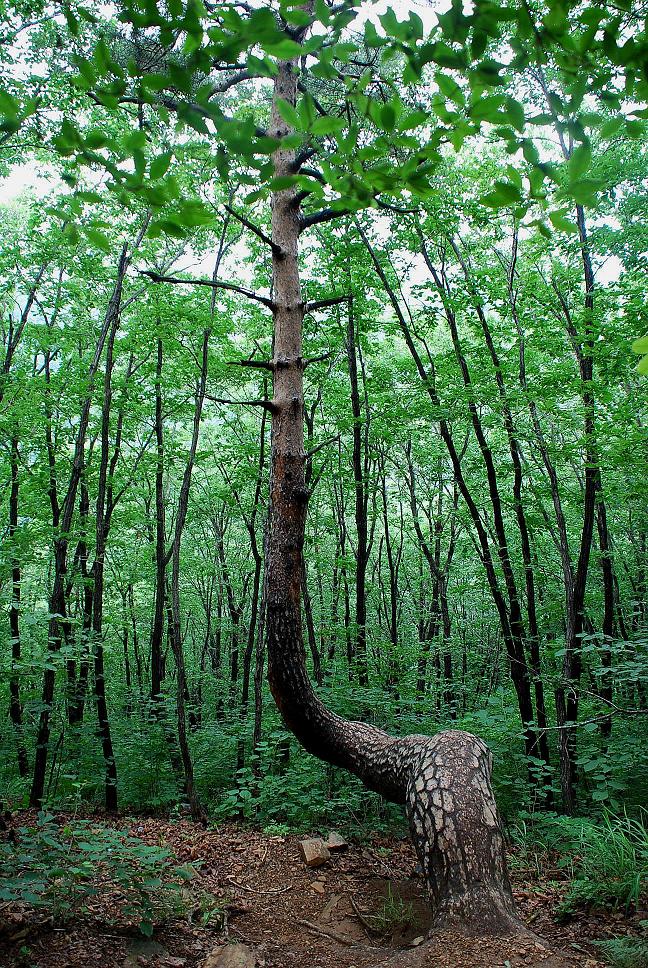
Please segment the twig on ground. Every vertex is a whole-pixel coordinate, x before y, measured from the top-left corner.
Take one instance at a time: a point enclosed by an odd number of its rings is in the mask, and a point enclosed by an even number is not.
[[[305,927],[312,932],[336,941],[350,947],[356,947],[360,946],[357,942],[347,937],[332,930],[324,929],[314,923],[304,919],[295,919],[295,923]]]
[[[293,888],[292,884],[286,886],[275,890],[262,891],[252,888],[247,885],[239,883],[232,876],[227,876],[226,880],[233,884],[239,889],[248,891],[259,895],[268,896],[285,893]]]
[[[354,899],[350,893],[349,896],[349,900],[357,918],[366,930],[373,935],[379,935],[381,932],[374,926],[372,926],[368,920],[359,909]]]

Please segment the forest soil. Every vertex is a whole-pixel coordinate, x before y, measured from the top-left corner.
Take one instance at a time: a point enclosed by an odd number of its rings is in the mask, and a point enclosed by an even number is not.
[[[143,941],[120,907],[120,895],[106,890],[90,900],[87,912],[64,925],[53,924],[40,911],[6,903],[0,910],[0,965],[4,968],[138,968],[198,968],[223,945],[237,943],[251,947],[258,968],[436,968],[599,968],[603,963],[593,941],[626,934],[637,935],[646,912],[630,915],[613,911],[580,911],[565,922],[558,912],[570,882],[551,858],[544,869],[526,867],[523,858],[511,852],[511,873],[519,914],[531,933],[515,938],[471,938],[450,930],[429,933],[431,917],[412,847],[406,840],[375,833],[357,841],[343,832],[351,844],[345,852],[334,852],[326,865],[313,870],[305,866],[299,852],[299,837],[274,835],[230,824],[207,830],[184,819],[175,821],[138,817],[121,817],[111,823],[150,844],[166,846],[180,863],[196,871],[187,885],[181,913],[170,910],[168,918],[156,927],[153,943]],[[12,818],[13,827],[35,822],[34,815],[23,813]]]

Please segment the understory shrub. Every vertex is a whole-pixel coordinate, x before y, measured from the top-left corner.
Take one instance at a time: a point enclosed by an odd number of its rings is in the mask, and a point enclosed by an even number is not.
[[[591,904],[611,905],[635,911],[648,883],[648,830],[646,824],[648,812],[642,810],[637,817],[605,815],[600,823],[584,826],[581,840],[579,861],[576,866],[574,879],[566,900],[566,905]]]
[[[572,882],[561,908],[562,914],[570,914],[579,904],[623,907],[627,910],[636,910],[648,884],[648,811],[640,810],[636,816],[605,814],[598,820],[560,816],[555,814],[522,814],[509,831],[515,850],[512,857],[512,866],[535,870],[539,877],[549,863],[564,869]]]
[[[156,923],[183,909],[182,884],[192,876],[192,871],[172,865],[170,851],[148,844],[124,832],[90,820],[74,820],[61,824],[49,813],[40,812],[35,826],[22,826],[0,845],[0,901],[22,903],[43,909],[59,924],[89,912],[89,903],[94,896],[112,893],[118,914],[115,920],[135,924],[144,936],[150,936]]]
[[[620,937],[596,942],[607,962],[614,968],[648,968],[648,938],[626,937]],[[648,932],[648,922],[644,921],[642,925]]]
[[[236,772],[234,784],[225,792],[213,813],[215,819],[233,819],[252,823],[274,831],[278,829],[299,833],[328,826],[341,826],[350,834],[366,835],[368,830],[379,830],[402,833],[405,829],[402,809],[386,802],[378,795],[367,791],[359,780],[341,770],[327,765],[301,752],[293,741],[291,745],[291,759],[285,771],[263,772],[261,781],[257,779],[252,768],[246,767]]]

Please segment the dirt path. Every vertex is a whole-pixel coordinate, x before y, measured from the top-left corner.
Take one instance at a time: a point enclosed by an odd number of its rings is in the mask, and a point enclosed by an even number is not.
[[[109,895],[95,898],[86,917],[60,928],[42,922],[42,916],[5,905],[0,911],[0,964],[5,968],[133,968],[198,968],[225,943],[241,943],[251,948],[257,968],[368,968],[382,963],[387,968],[511,968],[522,965],[549,968],[599,968],[593,939],[636,931],[639,919],[615,915],[584,915],[559,925],[555,915],[567,883],[538,878],[535,872],[514,869],[514,889],[522,918],[538,936],[522,940],[468,939],[455,934],[438,934],[428,942],[429,914],[420,877],[416,876],[414,853],[407,842],[376,835],[333,854],[327,864],[313,871],[301,861],[297,837],[271,836],[232,825],[206,831],[186,821],[171,822],[156,819],[120,818],[117,825],[148,843],[168,846],[180,862],[196,867],[181,914],[173,915],[156,930],[153,942],[138,940]],[[568,956],[557,960],[551,950],[560,949]]]

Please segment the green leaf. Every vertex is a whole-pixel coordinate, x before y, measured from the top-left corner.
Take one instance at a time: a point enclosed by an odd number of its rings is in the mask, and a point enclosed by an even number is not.
[[[73,36],[77,36],[79,32],[80,26],[79,21],[72,12],[68,4],[63,5],[63,12],[68,28]]]
[[[565,213],[563,209],[562,211],[549,212],[549,219],[556,230],[568,233],[578,233],[578,228],[574,223],[565,217]]]
[[[292,127],[300,131],[301,120],[298,112],[288,101],[282,98],[278,98],[276,102],[276,106],[279,113],[283,120]]]
[[[312,124],[309,129],[313,135],[331,135],[341,133],[345,130],[346,124],[346,120],[342,118],[327,117],[318,117]]]
[[[96,229],[91,227],[86,227],[85,233],[89,240],[96,246],[106,252],[110,252],[112,248],[109,238],[103,233]]]
[[[577,204],[585,205],[592,205],[596,203],[596,198],[597,192],[601,190],[603,183],[600,179],[584,178],[570,183],[566,188],[559,193],[563,197],[567,195],[571,196]]]
[[[302,46],[295,41],[289,38],[284,38],[276,42],[265,42],[261,44],[265,51],[272,56],[280,60],[291,60],[302,54]]]
[[[128,134],[124,139],[124,147],[131,155],[134,151],[144,149],[147,143],[146,134],[143,130],[135,130]]]
[[[352,43],[336,43],[330,50],[333,58],[344,63],[348,62],[349,58],[358,50],[357,45]]]
[[[111,71],[112,64],[109,50],[104,40],[100,38],[95,47],[93,58],[99,76],[105,75]]]
[[[102,131],[98,129],[91,129],[84,137],[84,143],[88,148],[95,149],[102,148],[110,143],[110,138]]]
[[[317,111],[313,97],[307,92],[300,100],[298,104],[297,109],[301,122],[300,129],[307,130],[313,123],[317,117]]]
[[[198,200],[190,200],[184,202],[174,216],[174,218],[180,225],[193,227],[211,224],[215,221],[215,216],[211,209]]]
[[[600,129],[600,135],[602,139],[608,140],[616,136],[623,124],[623,118],[614,118],[605,122]]]
[[[397,102],[392,101],[382,106],[380,110],[380,126],[385,130],[389,132],[394,129],[398,115]]]
[[[261,77],[275,77],[278,72],[278,68],[275,62],[268,58],[259,58],[250,54],[247,59],[247,67],[251,74]]]
[[[636,354],[643,354],[648,353],[648,334],[644,336],[637,339],[633,342],[631,347],[632,351]]]
[[[400,118],[397,125],[397,131],[405,131],[429,123],[430,117],[427,112],[421,109],[418,109]]]
[[[257,189],[246,196],[244,200],[245,204],[251,205],[256,201],[266,197],[267,193],[266,189]]]
[[[281,191],[289,188],[295,185],[297,177],[288,175],[274,178],[271,180],[269,186],[272,191]]]
[[[331,14],[329,8],[324,0],[315,0],[314,12],[316,17],[319,22],[326,26],[328,26],[331,20]]]
[[[472,105],[469,112],[472,119],[480,121],[482,120],[494,123],[499,123],[502,119],[501,109],[505,101],[503,97],[499,95],[491,95],[482,98]]]
[[[156,237],[163,233],[171,236],[175,238],[184,239],[188,236],[184,227],[179,224],[173,219],[163,219],[155,222],[150,226],[148,234],[152,237]]]
[[[512,183],[498,180],[495,184],[493,191],[481,197],[480,201],[484,204],[496,208],[503,207],[518,203],[522,201],[522,194],[520,188]]]
[[[502,121],[508,121],[512,124],[514,128],[520,132],[524,131],[525,121],[525,116],[523,107],[518,101],[511,97],[506,98],[506,106],[502,116]]]
[[[152,160],[150,167],[150,177],[152,180],[156,180],[164,176],[169,169],[173,155],[173,151],[167,151]]]
[[[573,152],[568,163],[570,181],[576,181],[581,178],[590,166],[592,154],[589,142],[579,145]]]
[[[20,101],[6,91],[0,90],[0,113],[7,116],[17,116],[20,109]]]
[[[458,83],[447,74],[439,71],[435,73],[435,80],[442,94],[460,106],[463,105],[465,100],[464,95]]]

